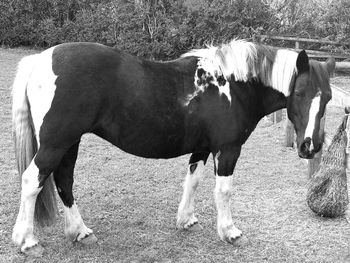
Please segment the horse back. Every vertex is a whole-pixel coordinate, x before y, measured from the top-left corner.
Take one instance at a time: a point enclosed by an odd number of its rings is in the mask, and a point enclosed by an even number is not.
[[[50,109],[46,115],[42,135],[52,134],[52,130],[59,128],[65,130],[65,136],[78,137],[87,132],[92,132],[105,139],[127,152],[143,157],[162,158],[170,158],[189,152],[189,147],[185,142],[187,134],[187,111],[182,102],[185,96],[194,89],[193,84],[193,77],[196,59],[192,58],[186,58],[168,62],[155,62],[144,60],[127,54],[117,49],[91,43],[73,43],[56,46],[52,54],[52,70],[57,77],[55,82],[56,88],[55,95]],[[65,140],[64,135],[60,140]]]

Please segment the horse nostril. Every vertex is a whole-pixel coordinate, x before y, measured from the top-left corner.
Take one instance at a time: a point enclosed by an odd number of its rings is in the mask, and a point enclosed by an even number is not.
[[[322,148],[322,143],[321,143],[316,146],[315,147],[313,150],[314,154],[315,153],[319,152]]]
[[[311,143],[311,139],[310,138],[306,138],[302,144],[301,144],[300,148],[300,152],[305,154],[309,152]]]

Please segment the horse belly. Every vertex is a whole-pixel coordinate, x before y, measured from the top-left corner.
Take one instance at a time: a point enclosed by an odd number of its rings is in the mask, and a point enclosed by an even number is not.
[[[159,117],[157,122],[155,117],[149,120],[147,119],[141,120],[134,119],[133,121],[122,118],[123,115],[120,111],[120,114],[116,113],[118,116],[115,121],[106,123],[101,128],[97,129],[95,133],[99,136],[105,139],[124,151],[134,155],[146,158],[164,158],[164,159],[176,157],[187,153],[188,151],[186,145],[184,144],[185,138],[185,127],[183,124],[179,124],[175,121],[171,124],[167,124],[159,125]]]

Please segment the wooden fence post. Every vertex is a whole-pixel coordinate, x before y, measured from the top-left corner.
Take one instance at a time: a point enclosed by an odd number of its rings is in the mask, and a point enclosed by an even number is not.
[[[322,157],[322,153],[323,149],[316,153],[314,157],[314,158],[309,160],[308,165],[308,178],[311,178],[312,176],[318,168],[321,162]],[[320,134],[324,134],[324,130],[326,117],[326,110],[325,113],[323,117],[320,122]],[[328,147],[324,142],[324,147]]]
[[[282,121],[282,110],[279,110],[274,113],[275,114],[275,118],[274,119],[275,123],[277,123],[281,121]]]
[[[300,45],[299,46],[299,41],[295,41],[295,49],[299,49]]]
[[[288,118],[286,118],[285,135],[285,146],[288,147],[293,147],[295,138],[294,133],[294,127],[292,122]]]
[[[271,120],[273,124],[279,123],[281,120],[282,122],[283,116],[282,110],[279,110],[274,112],[268,116],[270,120]]]

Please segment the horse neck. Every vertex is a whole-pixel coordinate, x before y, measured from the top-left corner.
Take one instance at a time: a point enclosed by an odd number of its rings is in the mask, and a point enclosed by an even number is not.
[[[281,109],[286,108],[287,104],[287,98],[284,94],[269,87],[267,87],[262,98],[262,99],[265,115],[267,115]]]
[[[251,99],[249,100],[251,104],[249,107],[257,111],[257,113],[261,118],[267,115],[283,108],[286,108],[287,104],[287,97],[281,92],[274,89],[270,87],[266,86],[259,81],[254,81],[249,84],[248,90],[246,91],[248,95]]]

